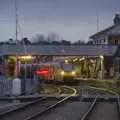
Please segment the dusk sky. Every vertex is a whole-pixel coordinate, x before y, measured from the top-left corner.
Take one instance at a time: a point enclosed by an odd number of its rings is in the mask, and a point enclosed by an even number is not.
[[[64,39],[74,41],[81,39],[85,40],[87,41],[90,35],[94,34],[97,30],[97,21],[96,23],[97,14],[96,10],[97,8],[99,12],[100,30],[105,28],[113,24],[113,19],[114,15],[116,12],[120,12],[120,0],[18,0],[18,12],[20,28],[19,31],[19,38],[23,37],[27,37],[30,38],[36,36],[36,34],[40,34],[43,33],[47,36],[48,33],[53,32],[59,34],[62,39]],[[6,40],[10,38],[15,38],[15,25],[14,0],[0,0],[0,39],[1,41]]]

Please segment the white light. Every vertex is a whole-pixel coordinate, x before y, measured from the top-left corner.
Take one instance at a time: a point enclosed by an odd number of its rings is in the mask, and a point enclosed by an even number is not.
[[[65,63],[68,63],[68,60],[65,60]]]
[[[63,71],[61,71],[61,75],[64,75],[66,73]]]
[[[77,60],[77,59],[78,58],[74,59]]]
[[[85,59],[84,55],[83,57],[79,59],[80,61],[85,60]]]
[[[92,64],[93,62],[94,64],[94,60],[90,60]]]
[[[21,56],[17,58],[21,59],[32,59],[34,57],[30,56]]]
[[[99,58],[104,59],[104,56],[102,55],[99,56],[101,57]]]
[[[75,62],[79,59],[76,58],[72,61]]]
[[[75,71],[72,71],[72,75],[75,75]]]

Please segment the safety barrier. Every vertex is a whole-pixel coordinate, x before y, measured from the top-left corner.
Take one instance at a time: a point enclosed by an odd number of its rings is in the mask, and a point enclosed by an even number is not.
[[[39,83],[36,82],[32,79],[21,79],[21,94],[32,94],[36,93],[36,89],[37,88],[33,87]],[[12,81],[14,80],[10,79],[7,79],[3,77],[0,77],[0,97],[5,96],[12,96]]]
[[[0,96],[2,96],[11,95],[12,93],[12,80],[8,80],[4,79],[5,80],[1,79],[0,82]]]

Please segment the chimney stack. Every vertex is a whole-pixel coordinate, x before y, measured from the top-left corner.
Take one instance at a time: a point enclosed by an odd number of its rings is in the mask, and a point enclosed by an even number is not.
[[[115,25],[120,25],[120,13],[116,13],[114,19],[113,20]]]

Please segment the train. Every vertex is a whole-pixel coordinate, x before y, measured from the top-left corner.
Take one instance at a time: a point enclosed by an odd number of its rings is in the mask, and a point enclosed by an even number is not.
[[[74,80],[74,79],[76,76],[76,72],[74,68],[74,65],[66,60],[61,60],[63,61],[55,61],[42,63],[32,64],[21,64],[20,67],[21,65],[20,70],[20,76],[24,78],[31,78],[40,80],[53,81],[53,80],[56,81],[67,81]]]
[[[53,80],[62,81],[66,81],[73,80],[75,77],[75,73],[76,73],[74,69],[73,64],[68,62],[57,62],[59,63],[52,62],[50,63],[49,61],[48,63],[44,63],[39,65],[38,66],[35,72],[35,75],[39,78],[41,78],[47,80]]]

